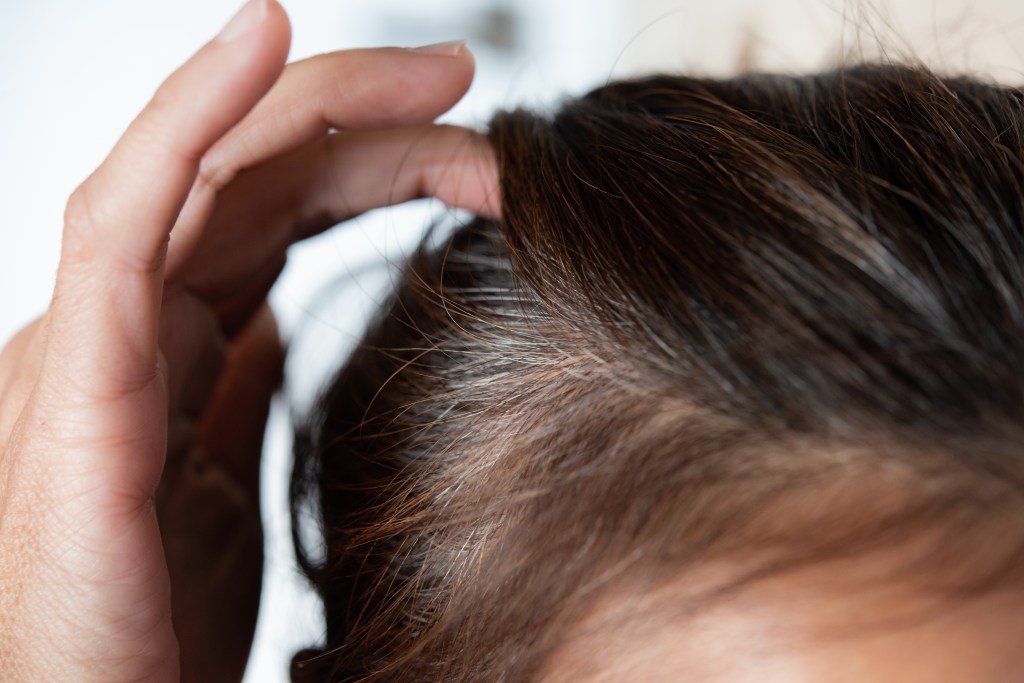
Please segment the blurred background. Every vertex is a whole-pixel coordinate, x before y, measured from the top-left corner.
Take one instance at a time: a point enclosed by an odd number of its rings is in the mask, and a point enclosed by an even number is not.
[[[292,60],[340,48],[385,45],[411,46],[465,38],[477,58],[477,78],[468,96],[444,119],[481,128],[496,109],[524,105],[542,109],[614,78],[661,70],[724,76],[749,69],[796,72],[826,68],[846,59],[918,59],[942,70],[978,73],[1012,84],[1024,84],[1024,4],[1017,0],[894,0],[869,2],[827,0],[353,0],[282,0],[293,21]],[[45,308],[53,283],[64,202],[75,186],[95,168],[162,79],[223,24],[241,4],[240,0],[39,0],[32,3],[0,0],[0,279],[0,345]],[[264,509],[268,556],[261,616],[247,681],[285,682],[291,653],[319,642],[320,610],[295,568],[288,528],[286,493],[292,419],[307,407],[317,388],[358,339],[365,322],[385,296],[395,268],[433,222],[462,220],[428,200],[368,214],[293,249],[286,272],[270,298],[291,345],[287,384],[272,414],[264,460]]]

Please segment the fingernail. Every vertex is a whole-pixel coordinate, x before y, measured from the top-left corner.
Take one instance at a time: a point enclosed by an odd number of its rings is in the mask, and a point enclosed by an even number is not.
[[[466,50],[466,40],[457,40],[417,47],[408,49],[412,52],[431,55],[452,56],[457,56]]]
[[[250,32],[262,23],[267,14],[268,0],[250,0],[240,9],[216,37],[217,41],[223,43],[231,42]]]

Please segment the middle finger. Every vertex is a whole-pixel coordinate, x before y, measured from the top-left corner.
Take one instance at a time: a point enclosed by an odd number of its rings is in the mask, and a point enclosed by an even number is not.
[[[383,128],[429,122],[453,106],[471,85],[474,68],[473,56],[459,43],[415,49],[385,48],[341,51],[322,55],[288,65],[277,83],[249,114],[204,155],[196,181],[171,236],[166,273],[171,280],[190,257],[213,210],[216,197],[242,171],[299,148],[334,129]]]
[[[497,167],[492,146],[483,134],[457,126],[428,125],[396,129],[335,134],[264,166],[242,174],[222,195],[203,240],[182,276],[187,287],[217,308],[248,286],[267,263],[279,263],[291,244],[366,211],[423,197],[435,197],[450,207],[466,209],[481,215],[496,217],[500,214]],[[247,297],[258,302],[266,292],[262,291]]]

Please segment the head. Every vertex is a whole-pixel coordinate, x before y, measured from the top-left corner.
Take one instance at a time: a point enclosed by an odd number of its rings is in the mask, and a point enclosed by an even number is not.
[[[327,391],[297,440],[294,500],[316,499],[324,536],[325,558],[305,567],[327,607],[326,648],[296,658],[296,678],[394,681],[857,680],[1002,681],[1024,668],[1024,583],[1024,93],[966,78],[941,78],[920,67],[864,66],[809,77],[746,76],[729,80],[659,77],[611,84],[566,104],[551,118],[521,111],[497,115],[490,129],[501,173],[502,220],[471,222],[438,249],[424,248],[411,260],[392,300]]]

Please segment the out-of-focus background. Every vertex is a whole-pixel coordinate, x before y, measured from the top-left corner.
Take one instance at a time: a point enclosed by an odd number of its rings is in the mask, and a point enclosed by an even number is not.
[[[297,0],[282,0],[293,21],[292,60],[344,47],[426,44],[465,37],[477,58],[477,79],[466,99],[444,118],[467,125],[483,126],[494,109],[522,105],[545,107],[611,79],[659,69],[723,76],[750,69],[795,72],[826,68],[844,59],[915,58],[944,70],[980,73],[1014,84],[1024,84],[1024,4],[1017,0],[714,0]],[[89,0],[0,1],[0,345],[47,306],[58,256],[62,209],[68,194],[101,160],[159,82],[233,14],[241,0]],[[319,609],[298,575],[290,547],[286,500],[291,416],[307,406],[318,385],[358,339],[362,326],[385,294],[394,268],[430,224],[446,216],[443,208],[428,200],[372,213],[295,248],[271,302],[292,345],[286,387],[272,414],[264,460],[264,509],[268,553],[261,618],[246,681],[285,682],[291,653],[317,643],[321,631]]]

